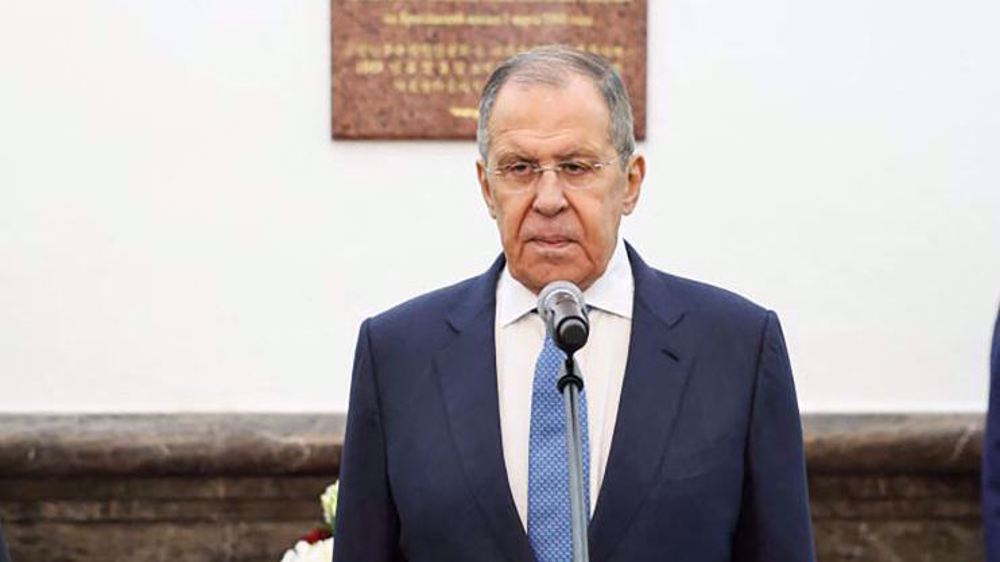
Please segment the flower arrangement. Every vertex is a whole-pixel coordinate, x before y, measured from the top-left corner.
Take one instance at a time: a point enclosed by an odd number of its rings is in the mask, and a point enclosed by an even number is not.
[[[320,500],[324,516],[324,524],[315,528],[305,535],[290,549],[285,552],[280,562],[331,562],[333,552],[333,532],[335,521],[339,483],[334,481],[321,495]]]

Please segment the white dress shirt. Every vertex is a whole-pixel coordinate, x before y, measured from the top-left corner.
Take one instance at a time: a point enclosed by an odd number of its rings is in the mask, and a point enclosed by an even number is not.
[[[623,241],[619,239],[604,274],[584,292],[586,302],[590,307],[590,334],[587,345],[575,354],[584,383],[587,404],[590,457],[590,509],[593,514],[606,466],[617,415],[627,360],[633,303],[634,281]],[[498,396],[503,453],[512,495],[523,525],[527,523],[529,448],[531,405],[535,363],[544,343],[545,326],[538,314],[531,311],[537,306],[537,295],[515,280],[505,267],[497,283],[495,326]]]

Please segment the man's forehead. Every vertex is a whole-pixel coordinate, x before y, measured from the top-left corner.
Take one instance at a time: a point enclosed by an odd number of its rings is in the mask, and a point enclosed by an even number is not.
[[[528,150],[543,146],[547,149],[566,152],[599,150],[602,144],[611,141],[608,136],[610,116],[607,106],[597,87],[587,77],[573,76],[560,83],[508,82],[499,92],[488,124],[492,147],[495,151]]]
[[[543,80],[536,80],[529,77],[512,77],[498,90],[491,115],[491,123],[500,109],[505,109],[511,100],[522,101],[528,97],[537,99],[563,97],[569,97],[576,101],[604,109],[607,114],[607,105],[597,85],[588,77],[578,74],[566,74],[561,77]],[[557,108],[547,107],[551,110]]]

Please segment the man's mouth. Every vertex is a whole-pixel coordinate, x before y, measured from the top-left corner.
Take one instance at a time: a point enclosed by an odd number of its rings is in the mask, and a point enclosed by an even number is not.
[[[558,249],[569,245],[572,241],[571,239],[561,236],[539,236],[531,239],[530,241],[544,248],[551,249]]]

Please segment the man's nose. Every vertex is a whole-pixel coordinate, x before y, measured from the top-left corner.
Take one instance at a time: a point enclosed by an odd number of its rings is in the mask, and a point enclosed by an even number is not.
[[[558,174],[553,170],[545,170],[541,174],[536,183],[536,192],[533,207],[536,211],[544,215],[553,215],[557,214],[567,207],[568,203],[565,197],[562,181]]]

